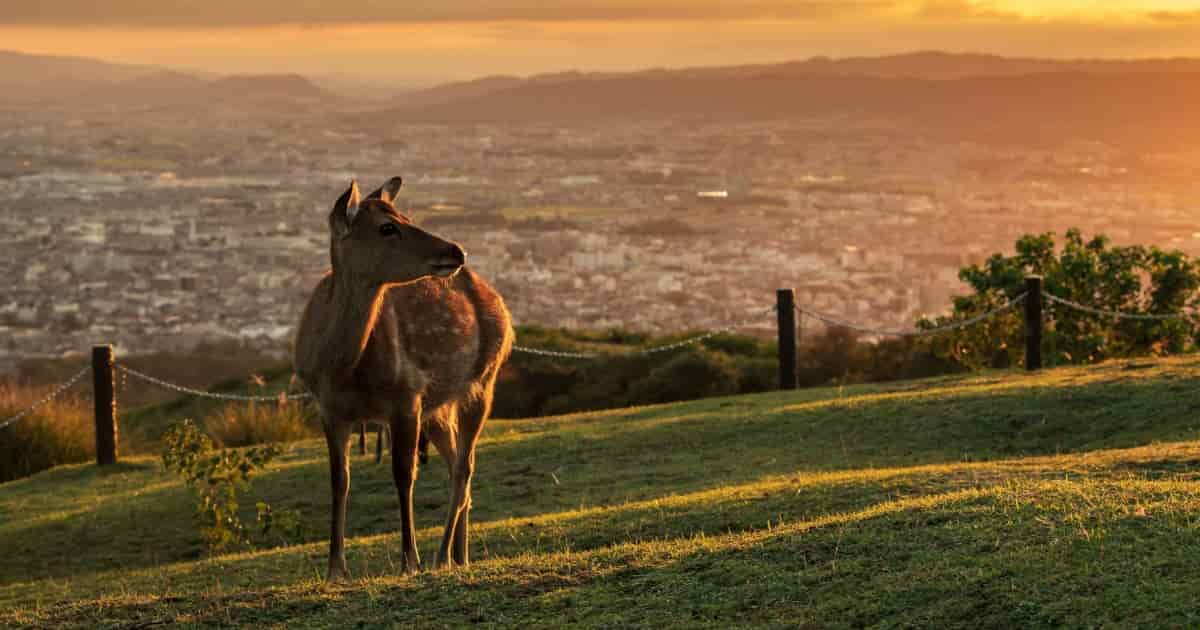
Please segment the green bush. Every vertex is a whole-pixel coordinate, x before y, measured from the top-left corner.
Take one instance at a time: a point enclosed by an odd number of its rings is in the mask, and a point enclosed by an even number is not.
[[[1200,265],[1182,252],[1139,246],[1114,246],[1103,234],[1085,241],[1079,230],[1068,230],[1059,249],[1052,233],[1024,236],[1016,242],[1014,255],[995,254],[983,264],[964,268],[959,275],[974,293],[955,299],[954,314],[930,324],[946,323],[990,310],[1023,293],[1025,276],[1035,273],[1044,277],[1044,289],[1055,296],[1100,309],[1138,314],[1172,314],[1199,306],[1196,293],[1200,285]],[[1090,363],[1125,356],[1176,354],[1196,350],[1200,328],[1196,317],[1174,320],[1119,320],[1082,312],[1050,303],[1045,310],[1044,356],[1049,364]],[[932,351],[940,358],[967,369],[1019,365],[1023,359],[1023,319],[1015,309],[983,323],[932,340]]]
[[[41,406],[32,413],[0,430],[0,483],[31,475],[58,465],[83,462],[94,458],[95,446],[93,413],[89,401],[68,394]],[[49,393],[49,389],[3,384],[0,388],[0,420],[9,418],[22,411]]]
[[[629,395],[628,404],[635,405],[661,403],[734,394],[739,391],[739,373],[733,362],[727,355],[700,349],[695,349],[669,359],[661,366],[652,370],[646,378],[633,384]]]
[[[738,375],[739,386],[738,393],[748,394],[777,390],[779,383],[779,364],[777,359],[761,358],[749,358],[739,357],[734,360]]]

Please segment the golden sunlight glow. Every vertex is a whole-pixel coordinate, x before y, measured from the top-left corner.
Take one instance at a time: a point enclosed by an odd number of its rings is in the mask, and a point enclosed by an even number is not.
[[[1193,0],[1009,0],[1004,2],[990,3],[974,3],[985,6],[994,6],[1002,10],[1008,10],[1023,15],[1044,17],[1066,15],[1089,16],[1123,16],[1127,17],[1145,13],[1167,11],[1190,12],[1200,10],[1200,2]]]

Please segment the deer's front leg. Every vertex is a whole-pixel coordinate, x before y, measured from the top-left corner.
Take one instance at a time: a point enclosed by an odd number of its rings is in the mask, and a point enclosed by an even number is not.
[[[329,565],[327,580],[332,582],[348,574],[344,551],[344,544],[346,528],[346,515],[350,481],[350,460],[348,454],[353,425],[326,420],[325,431],[329,453],[332,496],[332,517],[330,542]]]
[[[413,492],[418,470],[418,455],[421,419],[421,404],[418,398],[404,410],[395,414],[390,423],[391,448],[393,476],[400,502],[401,533],[405,573],[420,571],[420,561],[416,542],[413,503]]]

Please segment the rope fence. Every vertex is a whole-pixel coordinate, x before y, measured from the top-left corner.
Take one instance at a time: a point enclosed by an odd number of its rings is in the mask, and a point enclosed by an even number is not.
[[[620,356],[645,356],[658,354],[697,344],[716,336],[734,331],[759,322],[762,317],[776,312],[777,307],[773,306],[755,317],[690,338],[671,343],[649,348],[633,350],[621,353],[589,353],[549,350],[513,345],[514,352],[548,357],[592,360]]]
[[[274,395],[245,395],[217,393],[193,388],[169,382],[144,373],[122,364],[115,364],[116,369],[122,372],[142,381],[165,389],[192,396],[216,400],[248,402],[276,402],[282,400],[311,398],[312,394],[308,392],[302,392],[293,394],[285,391]]]
[[[916,338],[930,336],[965,328],[997,316],[1011,309],[1025,300],[1028,294],[1023,293],[997,308],[967,319],[937,327],[912,331],[902,331],[880,330],[846,322],[824,314],[804,308],[798,305],[794,306],[798,314],[812,317],[828,325],[844,328],[865,334],[886,337],[905,337]]]
[[[1195,313],[1142,314],[1130,313],[1092,307],[1044,292],[1044,296],[1051,302],[1079,311],[1095,315],[1110,317],[1121,320],[1156,321],[1161,321],[1187,319],[1196,315]]]
[[[857,324],[804,307],[795,302],[795,289],[779,289],[775,305],[748,319],[689,338],[657,346],[620,352],[576,352],[514,345],[514,352],[536,356],[578,360],[598,360],[621,356],[653,356],[701,343],[716,336],[761,323],[764,318],[773,314],[778,318],[780,390],[797,388],[796,367],[797,332],[805,315],[832,327],[839,327],[878,337],[926,337],[963,329],[1002,315],[1023,304],[1026,335],[1026,370],[1041,370],[1041,339],[1046,316],[1043,307],[1052,312],[1064,309],[1121,320],[1154,321],[1183,320],[1199,317],[1200,313],[1131,313],[1094,307],[1054,295],[1043,289],[1041,277],[1031,276],[1026,279],[1025,291],[998,307],[968,318],[938,326],[915,330],[885,330]],[[95,346],[92,365],[81,369],[24,410],[0,422],[0,429],[6,428],[69,391],[91,371],[93,375],[93,397],[96,411],[97,459],[102,465],[116,462],[116,386],[130,378],[180,394],[214,400],[237,402],[277,402],[314,398],[310,392],[281,392],[270,395],[230,394],[203,390],[174,383],[117,362],[111,346]]]

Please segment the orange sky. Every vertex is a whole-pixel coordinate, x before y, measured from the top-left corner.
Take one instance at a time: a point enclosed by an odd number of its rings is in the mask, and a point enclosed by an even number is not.
[[[842,56],[882,54],[929,49],[1056,57],[1200,56],[1200,0],[1013,0],[1009,1],[917,0],[786,1],[782,0],[561,0],[539,6],[511,0],[442,0],[415,8],[369,0],[286,2],[279,0],[210,0],[180,9],[160,0],[40,0],[36,2],[5,2],[0,8],[0,47],[30,52],[77,55],[222,72],[296,71],[309,74],[375,77],[384,82],[445,80],[499,73],[525,74],[568,69],[620,70],[658,66],[712,65],[785,60],[819,55]],[[396,6],[395,15],[380,15],[380,6]],[[380,20],[363,24],[368,15]]]

